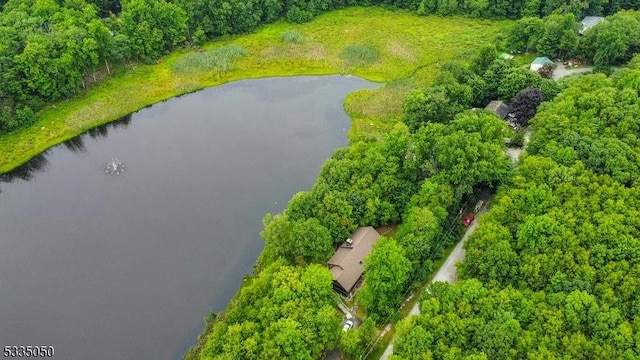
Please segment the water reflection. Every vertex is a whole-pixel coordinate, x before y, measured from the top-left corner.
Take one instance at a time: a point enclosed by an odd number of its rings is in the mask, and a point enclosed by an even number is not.
[[[21,179],[27,181],[31,180],[35,173],[44,171],[49,164],[49,162],[46,157],[48,150],[36,156],[26,163],[15,169],[9,172],[4,174],[0,174],[0,182],[5,182],[9,183],[16,179]]]
[[[129,114],[114,121],[109,123],[104,124],[88,130],[86,133],[93,139],[103,137],[107,137],[109,133],[109,129],[121,129],[119,128],[125,129],[131,124],[132,114]]]
[[[104,124],[89,130],[84,134],[75,137],[64,142],[63,145],[73,153],[83,153],[87,151],[85,143],[85,136],[88,135],[93,139],[103,137],[107,137],[110,129],[126,129],[131,123],[132,113],[110,123]],[[37,155],[26,163],[11,171],[0,175],[0,182],[4,182],[9,183],[17,179],[28,181],[32,179],[36,173],[44,172],[50,163],[46,157],[50,150],[47,150],[42,153]]]
[[[84,143],[83,136],[81,135],[66,141],[63,143],[66,148],[75,153],[82,153],[86,152],[86,148]]]

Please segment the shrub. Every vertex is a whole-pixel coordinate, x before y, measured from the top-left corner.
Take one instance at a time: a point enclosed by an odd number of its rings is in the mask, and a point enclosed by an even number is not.
[[[361,67],[365,67],[370,65],[375,62],[379,59],[379,51],[375,47],[371,45],[361,44],[353,44],[345,47],[341,52],[340,57],[346,61],[348,65],[352,66]]]
[[[516,130],[513,135],[509,144],[509,147],[516,148],[522,148],[524,144],[524,136],[525,132],[523,131]]]
[[[552,78],[553,73],[557,65],[553,63],[547,63],[542,66],[537,72],[541,75],[541,77],[549,79]]]
[[[10,127],[13,120],[14,115],[12,107],[0,105],[0,133],[2,133],[8,131]]]
[[[314,14],[309,11],[301,10],[298,6],[294,5],[286,13],[285,17],[287,21],[295,23],[303,23],[308,22],[314,18]]]
[[[204,52],[190,54],[178,60],[173,66],[174,71],[185,73],[191,73],[209,70],[220,72],[225,72],[233,69],[235,61],[243,57],[246,53],[245,49],[241,46],[233,44]]]
[[[17,108],[15,117],[18,125],[18,127],[25,127],[29,125],[30,125],[36,121],[36,117],[34,112],[33,111],[30,107],[23,107],[18,109]]]
[[[640,69],[640,54],[636,54],[629,62],[626,66],[632,69]]]
[[[536,114],[538,106],[544,101],[544,97],[541,91],[536,88],[531,88],[520,92],[515,96],[509,107],[511,112],[515,115],[517,123],[522,126],[528,126],[528,122]]]
[[[8,132],[16,130],[20,128],[24,128],[36,122],[36,116],[33,110],[29,106],[24,106],[18,109],[13,112],[11,108],[7,106],[0,106],[0,133],[4,132]]]
[[[191,38],[192,44],[196,46],[200,46],[204,44],[206,42],[207,38],[205,31],[201,28],[198,28],[193,34]]]
[[[281,34],[281,41],[287,43],[294,43],[298,44],[304,42],[304,36],[300,33],[297,31],[293,30],[289,30]]]

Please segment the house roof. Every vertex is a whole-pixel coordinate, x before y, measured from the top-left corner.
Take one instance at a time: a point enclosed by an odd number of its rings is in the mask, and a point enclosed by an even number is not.
[[[539,64],[543,65],[549,63],[553,63],[549,58],[545,57],[536,57],[532,63],[532,65],[535,64]]]
[[[587,30],[593,27],[599,23],[605,20],[605,18],[604,17],[596,16],[587,16],[581,21],[582,25],[582,29],[578,33],[582,34]]]
[[[352,243],[350,245],[347,241],[341,245],[333,256],[328,262],[330,270],[333,276],[333,280],[339,284],[346,292],[350,292],[358,281],[364,270],[364,259],[371,251],[373,244],[379,239],[380,235],[374,228],[370,227],[359,227],[351,236]]]
[[[496,101],[494,100],[489,103],[485,108],[485,109],[493,112],[502,119],[506,118],[509,112],[509,108],[504,102],[500,101]]]

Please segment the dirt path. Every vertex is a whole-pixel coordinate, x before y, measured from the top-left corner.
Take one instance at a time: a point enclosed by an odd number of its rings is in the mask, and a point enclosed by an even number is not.
[[[521,154],[522,150],[521,148],[508,148],[507,150],[507,154],[510,158],[513,163],[516,163],[518,160]]]
[[[524,136],[524,143],[522,148],[507,148],[506,152],[509,157],[514,164],[517,163],[524,149],[528,143],[530,139],[530,130],[527,129]]]

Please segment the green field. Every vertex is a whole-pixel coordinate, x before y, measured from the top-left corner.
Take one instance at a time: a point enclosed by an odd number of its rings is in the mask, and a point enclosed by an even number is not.
[[[352,74],[372,81],[388,83],[380,89],[360,91],[349,95],[344,106],[353,119],[351,137],[366,133],[381,133],[400,117],[403,96],[412,88],[429,83],[442,62],[452,59],[466,59],[481,45],[489,42],[512,22],[456,18],[422,17],[405,11],[358,7],[329,12],[306,24],[292,24],[281,22],[265,26],[251,34],[224,38],[211,42],[204,46],[205,51],[233,44],[241,45],[247,53],[229,70],[224,72],[201,69],[190,71],[179,71],[176,62],[198,50],[180,50],[152,65],[130,64],[116,75],[70,100],[51,105],[38,114],[39,120],[33,126],[0,137],[0,173],[6,172],[20,165],[44,150],[92,128],[168,98],[236,80],[280,76],[335,74]],[[303,36],[303,41],[282,41],[281,35],[293,29]],[[367,49],[364,62],[353,60],[363,48]]]

